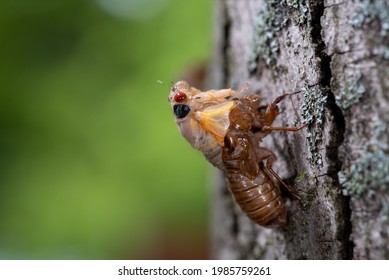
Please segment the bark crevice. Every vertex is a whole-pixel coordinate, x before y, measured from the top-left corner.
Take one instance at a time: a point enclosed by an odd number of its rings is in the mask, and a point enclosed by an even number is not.
[[[350,239],[352,229],[351,220],[351,210],[349,197],[342,195],[342,187],[339,182],[338,173],[341,169],[341,162],[339,158],[339,148],[342,144],[344,140],[345,126],[345,119],[341,110],[337,105],[335,101],[335,96],[331,89],[332,70],[331,67],[332,57],[326,53],[326,46],[322,34],[323,27],[321,21],[325,8],[324,1],[310,1],[311,19],[311,32],[310,32],[315,54],[319,59],[320,79],[319,84],[322,89],[323,93],[327,95],[327,102],[325,107],[330,117],[325,119],[330,122],[330,138],[326,150],[326,155],[329,165],[325,174],[333,179],[332,187],[336,188],[339,194],[336,200],[338,200],[340,205],[337,226],[338,230],[336,234],[336,239],[344,246],[340,250],[340,257],[343,259],[352,259],[353,255],[353,245]]]

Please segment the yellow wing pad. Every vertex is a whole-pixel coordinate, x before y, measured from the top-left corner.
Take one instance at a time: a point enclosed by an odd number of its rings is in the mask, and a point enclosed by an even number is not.
[[[219,104],[208,107],[201,111],[196,112],[195,118],[206,131],[214,135],[220,145],[223,145],[224,139],[230,124],[229,115],[231,109],[234,104],[233,100]]]

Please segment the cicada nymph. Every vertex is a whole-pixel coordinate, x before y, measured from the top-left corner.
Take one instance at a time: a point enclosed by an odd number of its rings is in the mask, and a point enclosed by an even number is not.
[[[226,89],[203,92],[190,86],[184,81],[180,81],[172,86],[169,98],[174,114],[176,122],[183,137],[196,149],[202,151],[205,157],[215,166],[224,171],[229,184],[229,188],[236,201],[249,218],[262,226],[269,227],[277,227],[284,226],[287,222],[287,213],[278,188],[272,180],[273,175],[289,192],[293,193],[289,188],[273,170],[272,165],[276,159],[275,154],[270,150],[259,145],[261,139],[274,130],[287,131],[297,131],[306,126],[296,127],[272,127],[271,125],[279,114],[279,110],[277,104],[289,94],[282,95],[269,104],[261,105],[261,96],[254,94],[241,94],[248,89],[247,85],[239,90]]]

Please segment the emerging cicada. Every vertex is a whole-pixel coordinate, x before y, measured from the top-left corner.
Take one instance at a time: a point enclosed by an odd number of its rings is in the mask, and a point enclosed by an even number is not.
[[[279,114],[279,110],[277,104],[289,94],[281,95],[269,104],[261,105],[261,96],[253,94],[240,96],[248,87],[247,85],[240,90],[235,91],[230,89],[214,90],[202,92],[195,88],[191,87],[184,81],[180,81],[173,85],[169,95],[169,99],[175,116],[176,122],[184,138],[196,149],[202,151],[208,161],[218,168],[224,171],[229,184],[229,188],[236,201],[249,218],[262,226],[269,227],[277,227],[284,226],[287,222],[287,214],[278,188],[271,178],[272,174],[289,192],[293,194],[289,188],[273,170],[272,165],[276,158],[275,154],[270,150],[259,145],[261,139],[274,130],[289,131],[297,131],[305,127],[305,125],[298,127],[272,127],[271,125]]]

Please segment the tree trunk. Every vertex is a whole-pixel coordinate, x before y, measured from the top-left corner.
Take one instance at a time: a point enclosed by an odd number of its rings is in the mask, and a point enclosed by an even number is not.
[[[273,150],[278,157],[273,168],[301,197],[301,202],[286,194],[285,201],[289,218],[288,225],[280,229],[266,229],[251,222],[233,201],[222,174],[216,184],[213,207],[214,257],[224,259],[389,259],[389,159],[388,152],[389,110],[389,0],[362,1],[338,0],[334,1],[272,0],[268,1],[252,0],[216,0],[215,52],[210,84],[212,88],[240,88],[248,82],[251,91],[259,91],[268,102],[285,92],[296,93],[280,103],[281,114],[278,118],[277,126],[294,126],[307,121],[309,127],[299,132],[273,132],[260,144]]]

